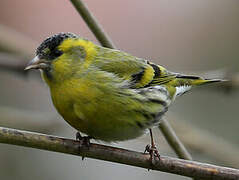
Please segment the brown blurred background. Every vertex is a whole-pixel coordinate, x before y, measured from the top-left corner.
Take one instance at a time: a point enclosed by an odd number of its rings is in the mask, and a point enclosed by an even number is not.
[[[85,0],[85,2],[97,18],[118,48],[136,56],[149,59],[164,66],[173,71],[206,75],[210,77],[226,77],[239,73],[239,1],[235,0],[157,0],[140,1],[134,0],[103,0],[99,1]],[[230,91],[225,91],[221,86],[215,87],[211,86],[197,89],[178,99],[170,109],[166,117],[170,121],[192,155],[198,161],[239,168],[238,113],[239,94],[237,89]],[[53,34],[59,32],[73,32],[96,42],[95,38],[69,1],[65,0],[36,1],[26,0],[0,0],[0,55],[6,51],[18,59],[12,62],[26,62],[34,56],[34,51],[41,41]],[[0,144],[0,179],[14,180],[19,179],[25,180],[29,179],[90,179],[121,179],[125,178],[132,179],[188,179],[183,177],[131,167],[90,159],[83,161],[79,157],[8,145]],[[32,72],[24,76],[14,72],[0,69],[0,126],[30,130],[74,138],[76,131],[66,124],[56,112],[51,102],[48,89],[39,78],[39,73]],[[146,135],[143,137],[135,140],[112,145],[142,151],[150,138]],[[165,141],[163,137],[156,128],[155,133],[162,154],[166,155],[175,156]],[[0,57],[0,61],[7,61],[4,57]]]

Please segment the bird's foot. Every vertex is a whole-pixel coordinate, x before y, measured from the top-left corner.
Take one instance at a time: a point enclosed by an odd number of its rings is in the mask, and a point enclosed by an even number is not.
[[[153,166],[155,164],[156,160],[160,160],[160,155],[158,150],[156,146],[154,144],[153,146],[148,144],[145,148],[145,149],[144,153],[147,153],[145,152],[149,153],[150,157],[150,161],[152,164]]]
[[[78,140],[80,144],[79,147],[86,146],[89,150],[90,144],[90,139],[92,139],[92,137],[88,136],[81,136],[80,132],[77,132],[76,135],[76,140]],[[84,158],[86,157],[82,156],[82,160],[84,160]]]
[[[80,132],[77,132],[76,135],[76,140],[80,141],[82,146],[83,145],[84,145],[88,147],[89,149],[90,145],[90,139],[92,139],[92,137],[88,136],[81,136]]]
[[[149,128],[151,140],[151,145],[148,144],[145,148],[145,149],[144,153],[148,152],[150,156],[150,159],[149,159],[151,163],[152,166],[156,164],[155,163],[157,159],[160,160],[160,156],[159,151],[158,151],[156,146],[154,142],[152,130],[153,129]],[[148,170],[150,170],[149,168]]]

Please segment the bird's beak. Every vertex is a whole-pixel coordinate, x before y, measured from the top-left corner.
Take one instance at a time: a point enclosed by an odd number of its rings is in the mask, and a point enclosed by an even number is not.
[[[24,70],[35,69],[44,69],[48,67],[49,67],[49,66],[46,60],[42,59],[41,59],[37,56],[34,58],[29,62]]]

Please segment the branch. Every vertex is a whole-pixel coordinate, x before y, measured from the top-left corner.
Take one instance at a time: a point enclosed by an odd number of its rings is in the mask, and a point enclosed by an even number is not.
[[[8,27],[1,24],[0,25],[0,50],[3,51],[11,53],[20,54],[31,58],[32,57],[34,53],[33,49],[36,47],[38,43],[37,43],[30,38]]]
[[[177,134],[183,142],[188,147],[200,153],[202,153],[209,157],[226,165],[234,167],[238,167],[239,165],[239,155],[238,146],[234,145],[231,143],[225,140],[221,137],[215,135],[205,130],[197,128],[190,124],[179,118],[179,120],[177,117],[177,121],[172,122],[172,126],[177,130]]]
[[[9,71],[20,74],[21,75],[25,76],[27,73],[24,69],[27,63],[26,60],[30,60],[19,55],[15,55],[13,54],[0,52],[0,70]]]
[[[57,152],[92,158],[102,160],[124,164],[148,169],[152,169],[160,171],[172,173],[189,177],[201,178],[205,179],[216,180],[224,180],[222,179],[232,180],[239,179],[239,170],[230,168],[223,167],[192,161],[178,159],[165,156],[161,156],[159,161],[157,161],[153,167],[149,160],[149,155],[133,151],[102,145],[90,143],[90,147],[83,146],[77,141],[60,137],[52,136],[36,133],[1,127],[0,128],[0,143],[11,144],[40,149]]]
[[[44,122],[42,119],[42,112],[28,110],[11,107],[4,106],[0,106],[0,111],[1,117],[0,126],[5,126],[13,128],[20,128],[27,129],[33,131],[38,131],[46,133],[50,133],[60,129],[62,128],[62,124],[58,121],[56,114],[50,113],[44,113]],[[33,119],[35,120],[33,122],[32,118]]]
[[[87,6],[80,0],[71,0],[72,3],[78,12],[79,13],[95,36],[102,45],[102,46],[114,49],[115,47],[113,43],[109,37],[98,22],[97,23],[97,19],[94,16],[89,10]]]
[[[164,118],[160,124],[159,123],[159,128],[163,134],[166,139],[168,143],[172,148],[175,152],[179,158],[185,159],[188,160],[192,160],[192,157],[187,150],[176,134],[174,130],[171,126],[169,122],[165,120]]]
[[[0,52],[1,50],[0,57],[0,70],[15,72],[21,75],[26,75],[27,73],[23,71],[27,63],[32,57],[34,53],[32,48],[37,46],[37,43],[31,39],[16,31],[6,26],[0,24]]]
[[[173,121],[172,124],[173,127],[183,143],[190,149],[194,150],[196,152],[202,153],[216,161],[222,163],[227,166],[237,168],[239,164],[239,154],[238,147],[209,132],[205,130],[199,129],[179,118],[177,121]],[[50,133],[63,128],[63,124],[59,122],[56,116],[52,113],[44,113],[44,121],[42,121],[42,112],[28,110],[11,107],[4,106],[0,106],[0,112],[2,120],[0,122],[0,126],[6,126],[6,127],[27,129],[31,131],[39,131],[45,133]],[[171,112],[168,116],[171,119],[175,119]],[[181,155],[178,157],[183,158]],[[168,139],[168,143],[170,142]],[[188,157],[184,157],[185,159]],[[34,119],[34,121],[31,120]],[[217,151],[214,150],[217,149]]]

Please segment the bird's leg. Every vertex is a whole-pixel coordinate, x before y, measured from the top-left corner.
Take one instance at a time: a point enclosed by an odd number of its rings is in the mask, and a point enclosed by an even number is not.
[[[90,136],[81,136],[80,132],[77,132],[76,135],[76,140],[77,140],[81,141],[81,145],[84,145],[88,147],[89,149],[90,145],[90,139],[92,139],[92,137]]]
[[[92,137],[90,136],[81,136],[80,132],[78,131],[76,134],[76,141],[77,139],[80,143],[80,147],[79,145],[80,148],[83,144],[84,145],[88,148],[90,147],[90,139],[92,139]],[[84,160],[84,158],[86,157],[82,156],[82,160]]]
[[[160,155],[158,150],[157,149],[156,145],[155,145],[153,137],[152,130],[153,129],[149,128],[151,141],[151,145],[148,144],[145,148],[145,149],[144,153],[148,152],[150,155],[150,160],[152,163],[153,165],[155,162],[156,158],[160,159]]]

